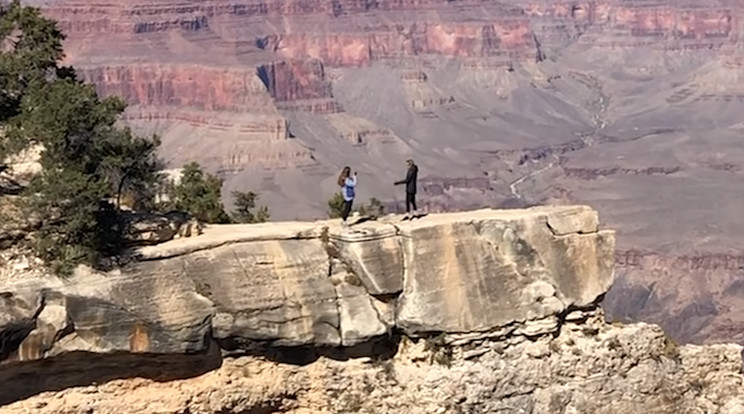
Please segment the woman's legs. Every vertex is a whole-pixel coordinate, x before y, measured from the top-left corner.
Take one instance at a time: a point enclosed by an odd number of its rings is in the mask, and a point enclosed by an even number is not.
[[[350,213],[353,203],[353,199],[348,201],[344,201],[344,204],[342,212],[342,219],[345,223]]]

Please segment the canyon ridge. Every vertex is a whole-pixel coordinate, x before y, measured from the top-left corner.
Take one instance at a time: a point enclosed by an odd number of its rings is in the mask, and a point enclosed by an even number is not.
[[[612,319],[657,322],[676,340],[695,343],[744,342],[743,240],[741,114],[744,104],[742,37],[744,2],[738,0],[686,1],[558,1],[316,0],[140,1],[32,0],[67,34],[67,60],[104,95],[120,95],[130,104],[125,121],[140,133],[157,133],[163,137],[162,155],[172,168],[194,159],[226,180],[224,195],[235,189],[256,191],[277,220],[323,218],[339,169],[348,163],[360,172],[359,200],[376,197],[394,212],[404,198],[391,183],[404,174],[404,159],[413,155],[421,169],[422,202],[433,212],[484,207],[585,203],[597,208],[611,227],[617,229],[617,281],[604,302]]]

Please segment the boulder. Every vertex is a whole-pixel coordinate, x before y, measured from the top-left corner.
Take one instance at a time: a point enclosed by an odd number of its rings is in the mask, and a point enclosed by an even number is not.
[[[403,252],[397,228],[388,224],[370,222],[359,228],[351,231],[331,231],[330,236],[330,241],[338,252],[338,257],[347,264],[354,274],[358,276],[363,284],[371,295],[384,295],[400,293],[403,287]]]
[[[124,237],[125,243],[135,246],[151,245],[163,243],[178,237],[190,237],[198,235],[202,233],[203,225],[186,213],[174,211],[164,214],[144,212],[123,212],[124,226]]]
[[[543,318],[560,313],[572,306],[587,306],[608,290],[612,282],[613,268],[614,232],[597,230],[596,213],[590,209],[572,207],[547,209],[542,207],[528,210],[478,211],[461,214],[429,217],[401,228],[400,234],[406,257],[404,281],[405,285],[399,300],[396,324],[409,333],[432,331],[459,332],[487,331],[516,322]],[[549,223],[556,223],[557,233]]]

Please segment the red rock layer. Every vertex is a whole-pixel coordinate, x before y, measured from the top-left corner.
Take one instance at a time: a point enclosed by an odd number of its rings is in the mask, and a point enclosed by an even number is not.
[[[265,0],[193,1],[173,0],[126,0],[121,2],[80,0],[61,0],[44,6],[45,13],[58,20],[68,39],[69,63],[83,67],[81,75],[94,83],[103,95],[119,95],[140,109],[128,113],[129,118],[154,125],[162,122],[204,125],[215,131],[243,131],[272,140],[285,138],[287,125],[277,111],[301,111],[330,114],[344,111],[334,99],[330,80],[326,76],[325,67],[359,67],[381,60],[412,61],[435,60],[442,56],[457,58],[465,68],[482,69],[508,65],[516,61],[533,61],[543,58],[542,45],[556,45],[577,41],[593,47],[628,48],[643,45],[672,49],[719,48],[730,57],[725,64],[737,68],[744,67],[744,55],[736,45],[740,41],[744,0],[720,0],[704,6],[690,2],[646,0],[549,1],[545,0],[511,0],[507,3],[473,0]],[[411,107],[424,114],[429,107],[450,104],[453,98],[426,90],[421,74],[409,74],[404,83],[412,86]],[[273,114],[277,117],[244,121],[216,120],[203,117],[208,112],[234,114]]]
[[[292,101],[297,100],[331,98],[331,84],[325,78],[323,63],[314,59],[308,60],[293,60],[276,62],[259,66],[257,72],[269,93],[277,101]]]
[[[491,23],[416,23],[405,26],[401,25],[374,27],[370,33],[297,33],[266,36],[259,41],[266,49],[291,58],[312,57],[334,66],[362,66],[376,60],[409,57],[424,55],[439,55],[457,57],[475,57],[506,56],[512,59],[534,59],[536,44],[527,19],[522,19]]]
[[[275,113],[276,109],[264,85],[259,78],[255,68],[225,69],[198,65],[140,64],[131,65],[113,65],[77,68],[82,77],[96,86],[100,94],[120,96],[132,105],[188,107],[202,110],[261,113]]]
[[[703,7],[699,4],[691,4],[642,0],[633,2],[597,3],[587,9],[586,15],[588,19],[602,29],[603,35],[599,37],[589,36],[583,40],[587,43],[591,42],[600,47],[624,47],[657,46],[669,49],[694,49],[717,48],[733,41],[732,32],[737,11],[743,4],[732,3],[728,5],[714,4]]]

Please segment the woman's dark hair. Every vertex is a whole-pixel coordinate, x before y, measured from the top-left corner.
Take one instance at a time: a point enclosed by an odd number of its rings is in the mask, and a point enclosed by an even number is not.
[[[349,166],[345,166],[342,171],[338,178],[338,185],[342,187],[346,184],[345,183],[346,179],[350,176],[351,170]]]

